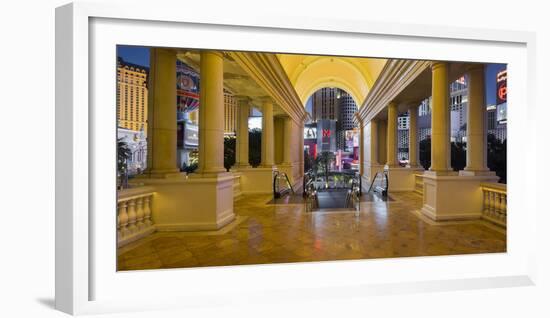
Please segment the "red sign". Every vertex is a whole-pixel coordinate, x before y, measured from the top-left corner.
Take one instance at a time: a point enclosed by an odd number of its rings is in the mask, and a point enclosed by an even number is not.
[[[496,104],[499,105],[507,102],[507,72],[508,71],[504,70],[497,74],[497,77]]]
[[[330,137],[331,134],[330,129],[323,129],[322,132],[322,137]]]

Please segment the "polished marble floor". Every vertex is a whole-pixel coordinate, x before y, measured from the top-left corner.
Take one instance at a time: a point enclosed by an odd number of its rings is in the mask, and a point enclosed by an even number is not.
[[[483,221],[470,221],[435,223],[420,216],[416,212],[421,206],[422,196],[412,192],[390,194],[391,198],[388,202],[380,200],[362,200],[359,211],[341,211],[305,212],[302,204],[291,202],[287,204],[266,204],[272,200],[269,195],[246,195],[235,202],[236,221],[221,230],[208,232],[158,232],[118,249],[118,270],[129,270],[276,263],[335,260],[361,259],[502,252],[506,252],[506,235],[504,230]]]

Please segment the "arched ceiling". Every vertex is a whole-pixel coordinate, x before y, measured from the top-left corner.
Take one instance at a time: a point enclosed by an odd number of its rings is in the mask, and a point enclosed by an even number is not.
[[[387,59],[346,57],[306,55],[286,54],[277,54],[278,59],[295,89],[300,99],[304,105],[312,94],[319,89],[326,87],[336,87],[346,91],[353,97],[357,105],[360,107],[365,99],[369,90],[373,85],[381,71]]]

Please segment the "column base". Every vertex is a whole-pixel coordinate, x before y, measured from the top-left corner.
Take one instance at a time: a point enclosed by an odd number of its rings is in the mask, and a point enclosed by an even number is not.
[[[208,176],[193,174],[188,177],[183,174],[175,178],[157,178],[143,179],[144,184],[155,187],[155,196],[152,202],[152,215],[157,231],[190,231],[217,230],[231,222],[235,217],[233,210],[233,192],[234,176],[230,173],[222,173],[215,176]]]
[[[250,164],[246,163],[239,163],[234,165],[233,165],[230,170],[231,171],[236,170],[234,171],[239,171],[245,169],[249,169],[253,167]]]
[[[274,166],[270,167],[261,167],[255,168],[244,169],[240,170],[241,176],[240,184],[242,193],[245,194],[269,194],[273,193],[273,176]]]
[[[168,178],[177,177],[181,175],[183,173],[178,169],[167,169],[165,170],[154,170],[146,171],[141,175],[138,176],[138,178]]]
[[[474,170],[465,168],[464,170],[459,171],[459,175],[462,176],[496,176],[496,172],[492,171],[488,169],[478,170]]]
[[[388,192],[393,192],[414,191],[416,186],[415,175],[419,173],[424,169],[419,169],[404,167],[386,167],[388,174],[388,182],[389,186],[388,188]]]
[[[499,178],[492,176],[468,176],[448,175],[439,175],[431,173],[424,173],[423,184],[423,206],[420,212],[433,220],[439,221],[444,220],[454,220],[477,219],[481,217],[483,206],[483,192],[480,185],[485,182],[495,182]]]
[[[448,170],[424,170],[424,175],[431,176],[457,176],[458,174],[459,173],[450,169],[446,169]]]

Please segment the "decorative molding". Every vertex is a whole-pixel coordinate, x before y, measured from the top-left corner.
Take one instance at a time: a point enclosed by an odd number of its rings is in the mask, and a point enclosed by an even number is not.
[[[381,72],[377,80],[372,87],[359,110],[359,117],[365,123],[371,120],[382,110],[423,72],[431,66],[431,62],[427,61],[407,60],[397,60],[388,60]]]
[[[305,115],[306,111],[300,99],[287,75],[275,54],[251,52],[227,52],[227,54],[237,62],[257,83],[261,87],[271,96],[276,104],[280,107],[298,124]]]

